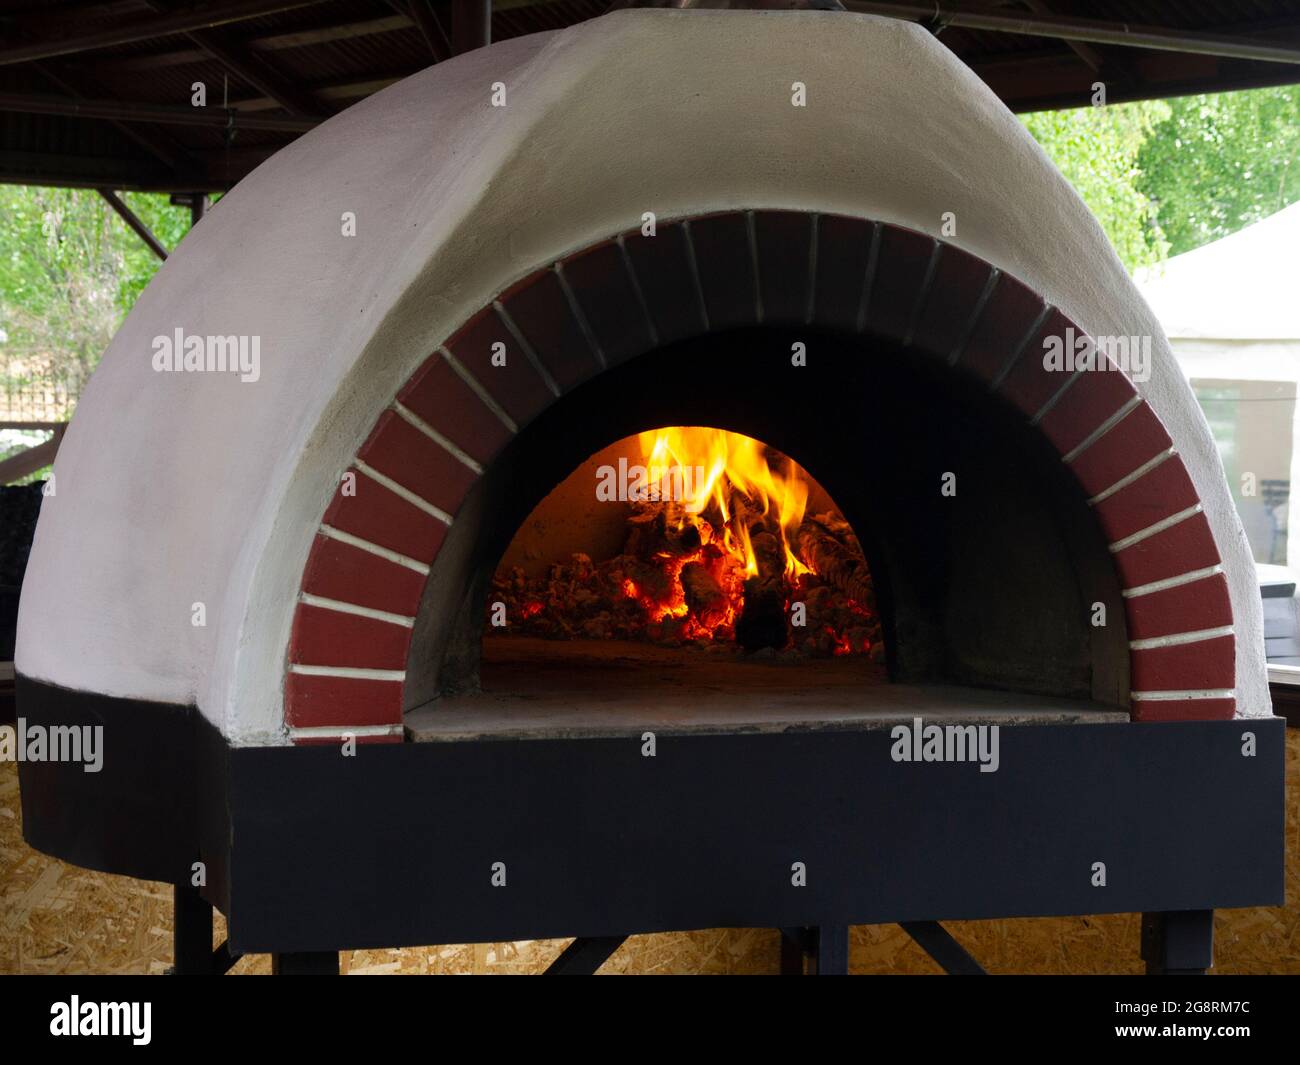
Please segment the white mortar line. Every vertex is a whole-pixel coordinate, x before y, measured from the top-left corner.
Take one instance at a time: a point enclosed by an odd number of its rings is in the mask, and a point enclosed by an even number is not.
[[[711,327],[700,273],[689,220],[684,220],[681,224],[686,246],[689,271],[692,279],[705,332],[711,331]]]
[[[290,737],[294,739],[319,738],[342,738],[347,735],[359,737],[374,736],[401,735],[404,733],[404,727],[399,724],[393,725],[337,726],[311,726],[289,728]]]
[[[409,628],[413,628],[415,618],[337,600],[302,592],[300,599],[303,604],[342,613],[381,621]]]
[[[659,336],[645,295],[630,255],[626,246],[623,235],[619,234],[616,239],[628,277],[643,313],[650,338],[654,347],[660,346]]]
[[[932,238],[932,250],[928,260],[925,272],[907,322],[902,342],[904,346],[910,346],[935,277],[941,257],[943,246],[941,241]]]
[[[810,214],[810,236],[807,292],[808,296],[805,319],[805,325],[812,325],[815,319],[816,285],[819,245],[819,237],[820,215],[817,211]]]
[[[872,234],[856,320],[856,332],[863,332],[866,326],[878,260],[882,229],[882,224],[878,221],[872,223]]]
[[[293,663],[289,665],[290,672],[302,675],[330,677],[349,679],[365,679],[402,682],[405,678],[405,671],[369,668],[310,665]]]
[[[1030,424],[1037,426],[1042,420],[1058,403],[1065,394],[1086,370],[1081,368],[1070,375],[1067,379],[1058,389],[1039,409],[1032,418]]]
[[[519,428],[509,415],[480,383],[451,353],[444,345],[437,350],[453,370],[462,380],[513,434],[517,434]]]
[[[397,482],[370,467],[359,458],[354,460],[355,467],[367,476],[414,506],[448,525],[452,524],[452,518],[447,513]]]
[[[1216,564],[1212,566],[1196,570],[1180,575],[1152,582],[1129,589],[1124,589],[1121,594],[1125,598],[1134,598],[1177,587],[1197,581],[1223,572],[1222,564]]]
[[[1053,310],[1053,306],[1045,301],[1041,309],[1031,325],[1005,363],[988,386],[991,391],[997,391],[1016,365],[1030,341],[1038,332]]]
[[[1175,525],[1202,511],[1202,504],[1198,503],[1193,506],[1168,517],[1109,545],[1108,549],[1113,553],[1117,553]]]
[[[394,551],[322,523],[319,530],[322,535],[357,548],[393,563],[412,570],[426,577],[430,571],[428,565]]]
[[[433,441],[474,472],[481,475],[484,471],[481,465],[453,442],[444,436],[399,401],[394,401],[393,409],[402,419]]]
[[[525,357],[550,391],[558,398],[561,394],[560,388],[517,325],[499,300],[494,300],[492,304],[493,310],[521,349]],[[555,268],[558,274],[558,263]]]
[[[1108,433],[1130,413],[1138,407],[1142,401],[1141,396],[1135,394],[1073,449],[1063,456],[1062,461],[1066,463],[1073,462],[1078,456]]]
[[[754,211],[749,209],[745,213],[747,237],[751,267],[755,289],[755,302],[756,322],[762,325],[764,318],[764,312],[761,289],[761,278]]]
[[[1094,506],[1131,484],[1161,464],[1176,453],[1176,449],[1171,447],[1157,455],[1103,491],[1088,500],[1089,506]]]
[[[1205,689],[1203,690],[1179,690],[1142,692],[1138,691],[1129,692],[1131,699],[1135,701],[1150,701],[1154,702],[1165,701],[1235,698],[1235,689]]]
[[[992,268],[969,317],[963,328],[958,341],[948,358],[949,365],[954,367],[958,363],[975,330],[980,318],[994,291],[1002,273],[996,268]]]
[[[562,263],[556,262],[553,268],[569,307],[594,356],[599,369],[607,368],[607,360],[594,331],[581,306],[564,272]]]
[[[1230,625],[1210,629],[1187,632],[1165,636],[1134,640],[1129,642],[1130,650],[1143,650],[1188,644],[1228,636],[1233,636],[1235,632],[1234,627]]]

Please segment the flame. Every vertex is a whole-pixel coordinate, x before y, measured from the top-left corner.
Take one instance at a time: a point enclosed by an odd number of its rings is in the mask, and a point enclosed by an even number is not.
[[[742,434],[706,427],[671,427],[640,433],[639,441],[647,468],[680,468],[684,510],[691,517],[701,517],[711,504],[717,507],[723,529],[722,543],[725,550],[743,564],[746,576],[758,575],[759,569],[747,522],[738,519],[735,497],[738,493],[763,516],[775,513],[785,559],[785,574],[790,580],[811,571],[792,549],[791,539],[803,519],[809,494],[808,481],[796,464],[786,459],[785,469],[773,469],[760,442]]]

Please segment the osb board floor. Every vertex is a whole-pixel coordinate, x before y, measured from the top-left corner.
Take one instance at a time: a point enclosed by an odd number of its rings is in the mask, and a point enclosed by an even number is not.
[[[171,888],[166,885],[89,872],[46,858],[22,842],[16,765],[0,762],[0,973],[160,973],[171,961]],[[988,970],[995,973],[1138,973],[1138,917],[1132,914],[1089,918],[953,922],[947,927]],[[1287,907],[1219,912],[1216,919],[1216,973],[1300,973],[1300,730],[1288,729]],[[750,929],[639,936],[627,941],[603,968],[604,973],[773,973],[778,968],[778,940],[772,930]],[[341,969],[349,974],[531,974],[543,970],[568,942],[560,940],[344,952]],[[853,928],[850,968],[856,973],[933,973],[939,970],[896,925]],[[234,973],[264,974],[271,970],[267,955],[242,959]],[[218,920],[217,941],[225,933]]]
[[[764,732],[834,728],[883,728],[921,716],[929,722],[1024,724],[1127,722],[1129,714],[1086,701],[955,686],[887,684],[883,669],[862,656],[796,661],[777,656],[742,659],[722,648],[678,650],[630,641],[550,641],[536,638],[494,637],[483,641],[482,692],[441,698],[406,715],[407,735],[416,742],[640,735],[647,728],[662,734]]]

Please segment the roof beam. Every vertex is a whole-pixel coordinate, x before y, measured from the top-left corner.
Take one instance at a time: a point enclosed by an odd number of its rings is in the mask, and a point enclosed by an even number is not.
[[[262,58],[249,53],[225,31],[213,29],[200,29],[187,32],[186,36],[205,53],[243,81],[269,97],[290,114],[309,117],[320,117],[320,108],[310,95],[299,90],[277,72]],[[152,9],[163,14],[171,13],[168,5],[160,0],[145,0]]]
[[[101,187],[97,189],[101,196],[160,260],[165,261],[168,257],[168,251],[142,220],[110,189]]]
[[[90,33],[68,35],[14,48],[0,50],[0,66],[105,48],[223,25],[318,4],[323,0],[232,0],[226,3],[140,20]]]
[[[241,115],[237,110],[163,105],[0,92],[0,111],[137,122],[278,131],[301,133],[314,128],[320,120],[307,118]]]
[[[451,34],[452,52],[457,55],[491,44],[491,22],[492,0],[451,0],[452,27]]]
[[[452,46],[450,38],[444,29],[430,0],[389,0],[390,6],[400,14],[408,16],[419,30],[430,50],[436,63],[452,56]]]
[[[1300,64],[1300,48],[1259,39],[1056,15],[1022,15],[991,8],[958,8],[938,0],[927,3],[874,0],[843,0],[848,10],[914,21],[938,22],[956,27],[1162,51],[1180,52],[1275,63]]]

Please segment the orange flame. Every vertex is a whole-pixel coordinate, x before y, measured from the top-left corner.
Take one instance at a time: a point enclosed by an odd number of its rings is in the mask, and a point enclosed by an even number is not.
[[[727,552],[742,562],[747,576],[758,574],[758,566],[746,522],[736,520],[732,493],[740,492],[765,515],[775,512],[785,557],[785,575],[791,579],[811,570],[795,555],[789,540],[803,519],[809,492],[807,479],[793,462],[788,461],[785,470],[773,470],[759,441],[743,435],[719,429],[699,427],[673,427],[644,432],[639,437],[646,467],[666,468],[676,466],[686,470],[703,469],[703,478],[681,477],[683,488],[689,488],[684,508],[689,515],[700,516],[712,502],[717,505],[723,524],[722,544]]]

